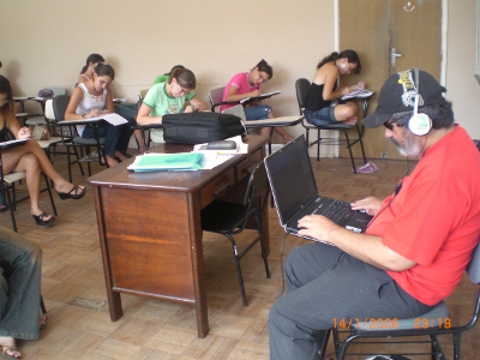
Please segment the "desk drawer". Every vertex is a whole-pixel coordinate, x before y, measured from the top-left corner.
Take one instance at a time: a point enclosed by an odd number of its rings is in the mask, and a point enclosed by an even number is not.
[[[235,183],[235,175],[233,167],[225,174],[212,182],[200,191],[200,198],[201,208],[203,208],[216,199],[221,197],[226,194]]]
[[[255,166],[259,163],[263,161],[262,153],[261,149],[258,149],[258,150],[251,154],[248,158],[241,162],[235,167],[236,175],[236,181],[238,182],[244,178],[250,175],[251,172]]]

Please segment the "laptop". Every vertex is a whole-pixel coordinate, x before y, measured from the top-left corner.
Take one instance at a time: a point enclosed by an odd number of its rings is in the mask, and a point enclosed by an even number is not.
[[[323,215],[339,225],[357,233],[363,233],[372,217],[361,211],[355,211],[351,209],[350,203],[343,201],[319,195],[306,144],[305,138],[302,134],[274,153],[266,157],[264,161],[279,220],[285,232],[298,235],[298,220],[307,215],[314,214]],[[319,241],[305,236],[301,236],[309,239]]]

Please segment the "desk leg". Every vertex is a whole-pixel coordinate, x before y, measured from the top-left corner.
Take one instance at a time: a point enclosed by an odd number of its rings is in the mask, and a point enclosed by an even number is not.
[[[123,313],[120,294],[113,291],[113,283],[107,244],[106,241],[105,230],[102,213],[103,204],[101,200],[100,187],[94,186],[93,189],[96,202],[97,223],[100,240],[106,286],[107,297],[111,321],[116,321],[122,317]]]
[[[197,194],[187,198],[187,204],[189,216],[189,229],[192,255],[193,275],[194,280],[193,283],[195,295],[195,303],[198,337],[201,338],[205,338],[208,334],[209,330],[208,313],[206,292],[206,288],[203,252],[203,232],[200,221],[200,200]]]

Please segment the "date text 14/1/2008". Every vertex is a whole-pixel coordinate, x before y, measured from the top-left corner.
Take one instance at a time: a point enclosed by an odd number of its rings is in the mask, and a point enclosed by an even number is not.
[[[399,325],[398,318],[367,318],[363,319],[355,318],[332,318],[334,328],[345,329],[351,329],[351,328],[367,330],[392,329],[398,329]],[[433,319],[418,317],[414,319],[413,329],[420,329],[433,328],[435,327],[448,329],[452,326],[450,318],[441,318]]]

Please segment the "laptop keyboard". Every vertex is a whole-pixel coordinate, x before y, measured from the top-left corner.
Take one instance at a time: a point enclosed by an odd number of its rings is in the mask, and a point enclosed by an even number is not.
[[[323,213],[321,211],[320,213],[339,225],[344,225],[349,218],[351,217],[352,211],[350,203],[343,201],[338,200],[334,200],[332,203]]]

